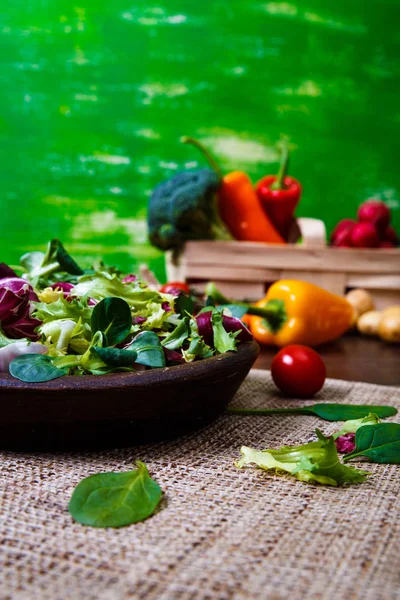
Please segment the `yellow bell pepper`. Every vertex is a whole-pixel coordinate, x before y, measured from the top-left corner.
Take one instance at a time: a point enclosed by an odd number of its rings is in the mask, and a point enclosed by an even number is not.
[[[301,344],[309,346],[315,346],[335,340],[351,327],[353,316],[353,309],[349,302],[343,297],[331,293],[311,283],[295,280],[279,280],[269,288],[265,297],[254,305],[255,310],[250,318],[250,329],[256,341],[262,344],[274,345],[281,347],[291,344]],[[268,319],[254,315],[258,307],[267,310],[269,314]]]

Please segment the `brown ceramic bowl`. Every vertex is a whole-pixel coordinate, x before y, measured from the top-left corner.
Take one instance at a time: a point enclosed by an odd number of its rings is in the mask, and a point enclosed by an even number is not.
[[[6,374],[0,375],[0,449],[60,449],[76,447],[104,447],[128,445],[169,438],[202,426],[217,416],[232,398],[248,373],[259,352],[259,347],[254,341],[239,345],[237,352],[228,353],[188,364],[133,373],[117,373],[101,376],[68,376],[44,383],[24,383]]]

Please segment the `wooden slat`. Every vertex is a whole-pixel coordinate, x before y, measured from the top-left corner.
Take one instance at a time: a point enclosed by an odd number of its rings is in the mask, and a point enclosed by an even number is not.
[[[347,287],[360,287],[370,289],[388,289],[396,291],[400,296],[400,275],[392,275],[388,274],[384,275],[377,274],[377,275],[349,273],[347,277]]]
[[[332,248],[310,249],[299,246],[285,245],[277,245],[247,242],[200,241],[202,242],[188,242],[181,260],[188,270],[195,265],[211,265],[217,262],[227,268],[231,265],[258,268],[262,268],[321,271],[346,272],[353,272],[376,274],[390,273],[400,274],[400,249],[375,250],[371,249],[337,249]]]
[[[273,269],[239,267],[233,266],[228,268],[226,265],[221,265],[217,264],[204,266],[196,264],[189,266],[185,265],[182,270],[182,274],[189,279],[220,280],[254,282],[271,282],[280,278],[281,272],[279,269],[271,270]]]

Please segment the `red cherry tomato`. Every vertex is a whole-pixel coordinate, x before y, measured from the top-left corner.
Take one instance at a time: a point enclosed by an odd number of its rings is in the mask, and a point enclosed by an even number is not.
[[[177,295],[178,295],[180,291],[185,293],[189,295],[190,293],[190,289],[188,285],[186,283],[182,282],[168,282],[160,287],[160,292],[168,294]]]
[[[324,363],[319,354],[309,347],[301,345],[290,345],[281,349],[274,357],[271,366],[271,375],[276,386],[285,394],[296,397],[303,398],[310,398],[322,388],[324,384],[326,376],[326,368]]]

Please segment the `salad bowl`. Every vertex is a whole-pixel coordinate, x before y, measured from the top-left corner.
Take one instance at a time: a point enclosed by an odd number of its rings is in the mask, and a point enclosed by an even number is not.
[[[93,375],[67,376],[42,383],[25,383],[6,374],[0,374],[0,445],[2,449],[38,449],[59,450],[69,448],[133,446],[137,444],[171,438],[203,426],[217,417],[237,391],[257,358],[259,347],[255,341],[239,344],[236,352],[229,352],[186,364],[136,372],[120,372],[97,376]]]

